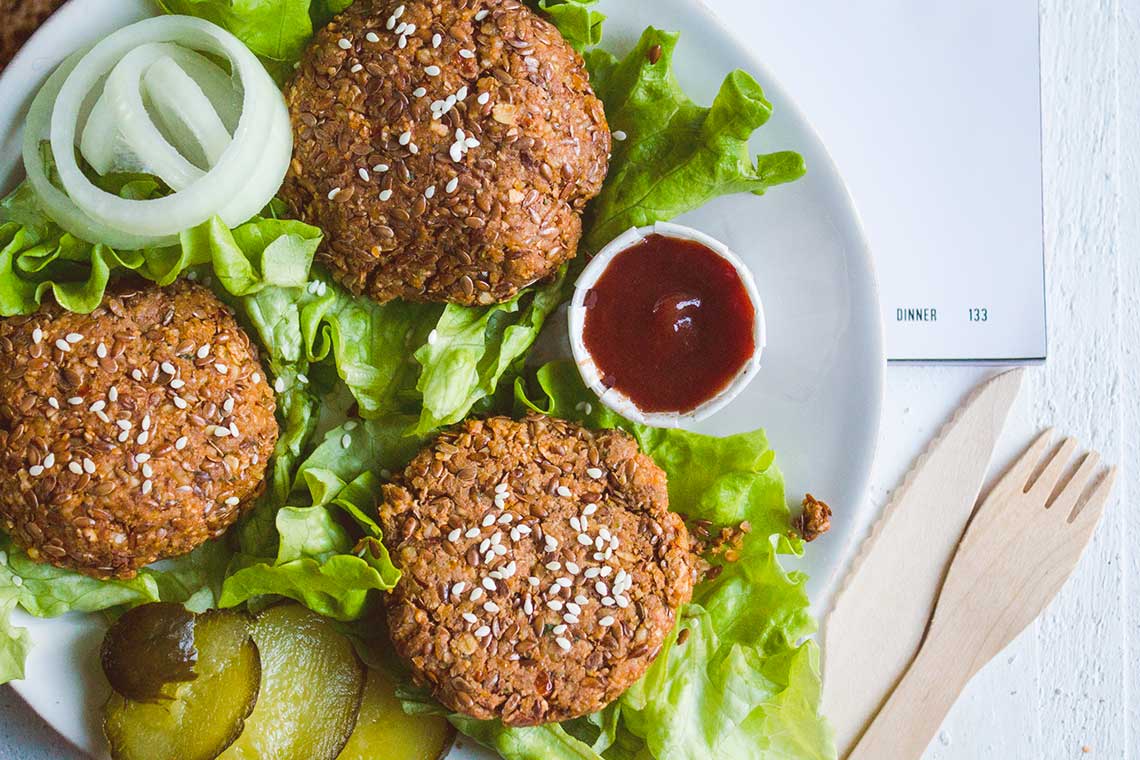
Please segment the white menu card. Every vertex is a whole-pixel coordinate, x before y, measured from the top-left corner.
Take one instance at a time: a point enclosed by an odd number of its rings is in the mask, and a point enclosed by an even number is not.
[[[741,35],[806,114],[833,155],[859,209],[875,260],[880,284],[888,356],[890,360],[1013,363],[1045,360],[1046,338],[1042,223],[1040,70],[1038,0],[958,0],[949,3],[924,0],[807,0],[755,0],[744,10],[733,12],[735,22],[743,15],[751,23]]]

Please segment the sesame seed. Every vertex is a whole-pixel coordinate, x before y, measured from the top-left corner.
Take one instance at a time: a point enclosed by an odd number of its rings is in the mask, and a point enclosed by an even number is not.
[[[83,468],[80,463],[75,461],[68,462],[68,470],[74,474],[79,475],[83,475]]]
[[[477,147],[481,144],[475,137],[469,137],[465,139],[464,143],[467,148],[472,148]]]
[[[478,536],[480,532],[478,528],[471,528],[466,531],[465,536],[468,538],[474,538]]]
[[[169,383],[170,387],[175,390],[179,390],[186,385],[185,381],[178,378],[174,378]]]
[[[108,350],[106,346],[102,341],[97,345],[96,352],[96,356],[101,359],[107,358],[108,354]]]
[[[482,581],[482,586],[489,591],[495,591],[497,588],[494,581],[489,578],[484,578]]]
[[[584,576],[588,579],[592,579],[598,577],[600,573],[600,569],[595,567],[589,568],[584,571]]]
[[[555,537],[546,534],[545,539],[545,547],[548,552],[553,552],[559,547],[559,543]]]
[[[32,335],[34,344],[38,345],[42,342],[43,336],[43,330],[37,326],[33,331]]]
[[[149,478],[153,477],[153,467],[148,463],[142,466],[141,470],[145,478]]]
[[[380,39],[378,35],[374,32],[368,32],[365,37],[368,42],[373,43],[377,43]]]
[[[460,595],[466,587],[466,583],[463,581],[459,581],[454,584],[451,589],[451,593],[456,596]]]
[[[367,169],[363,167],[358,169],[358,174],[362,180],[366,182],[370,181],[371,176]]]
[[[441,72],[441,70],[439,66],[433,64],[433,65],[426,66],[424,70],[427,75],[432,77],[439,76]]]
[[[286,390],[286,386],[283,378],[277,377],[274,383],[274,388],[277,393],[282,393]]]
[[[621,130],[617,130],[612,133],[613,138],[618,141],[623,141],[627,138],[627,134]]]
[[[484,105],[489,101],[491,96],[489,92],[483,92],[478,96],[477,101],[480,105]]]
[[[438,33],[434,33],[431,41],[433,48],[439,48],[442,42],[442,36]]]
[[[556,585],[560,586],[564,588],[570,588],[573,584],[572,580],[567,577],[561,577],[556,580]]]
[[[545,568],[550,571],[557,571],[561,569],[561,563],[557,561],[553,561],[546,564]]]
[[[401,35],[398,40],[398,48],[402,49],[406,48],[407,44],[407,36]]]
[[[48,398],[49,405],[55,409],[60,409],[60,405],[57,399],[53,396]]]
[[[567,562],[566,567],[567,571],[574,575],[578,575],[580,571],[579,567],[576,563],[572,562]]]
[[[600,626],[604,627],[608,627],[613,625],[615,621],[612,616],[607,615],[598,620]]]
[[[435,194],[435,190],[436,190],[434,185],[427,188],[424,192],[424,197],[429,200],[433,198]]]
[[[484,593],[483,589],[479,587],[474,588],[469,596],[469,600],[473,603],[476,602],[483,597]]]
[[[568,630],[568,626],[564,623],[556,625],[552,628],[552,632],[556,635],[561,635]]]
[[[425,88],[421,86],[414,89],[412,93],[415,98],[421,98],[425,96],[427,92]]]
[[[502,533],[495,533],[490,539],[491,545],[497,545],[501,544],[502,538]],[[492,522],[493,525],[493,519]]]
[[[448,535],[448,540],[453,543],[457,542],[460,538],[462,534],[461,528],[456,528],[451,531]]]
[[[560,600],[554,599],[547,601],[547,607],[555,611],[561,611],[563,607],[563,604]]]
[[[599,595],[605,596],[610,592],[606,583],[602,581],[598,581],[595,585],[595,589]]]
[[[590,600],[585,596],[579,593],[574,599],[575,603],[580,604],[578,605],[584,606],[588,604]]]
[[[385,26],[388,31],[395,29],[397,18],[393,15],[388,18]]]
[[[339,47],[344,50],[348,50],[352,48],[352,43],[346,38],[341,38],[338,42]]]
[[[591,478],[595,479],[599,479],[604,476],[604,471],[601,469],[596,467],[592,467],[587,469],[587,475]]]
[[[495,554],[499,556],[504,556],[507,552],[507,547],[501,544],[497,544],[492,547]]]
[[[28,470],[28,474],[32,477],[38,477],[43,474],[45,468],[40,465],[33,465]]]
[[[484,625],[475,630],[474,635],[478,638],[483,638],[489,636],[491,632],[491,630],[489,626]]]
[[[102,400],[98,400],[89,407],[89,411],[93,412],[97,412],[103,410],[106,406],[106,402]]]
[[[588,528],[588,518],[584,515],[580,517],[580,521],[581,529],[584,533]]]
[[[597,510],[599,506],[595,503],[590,502],[586,505],[583,510],[583,516],[592,516]]]
[[[581,545],[588,546],[592,544],[590,537],[584,534],[578,534],[578,541]]]
[[[64,340],[60,339],[55,341],[56,348],[64,352],[70,352],[71,346]]]
[[[49,452],[44,459],[42,464],[45,469],[49,469],[54,466],[56,458],[54,453]]]
[[[161,368],[164,373],[171,375],[176,375],[177,371],[173,364],[167,361],[161,364]]]
[[[184,410],[188,407],[188,403],[182,397],[175,395],[173,398],[173,402],[177,408]]]
[[[207,430],[215,437],[221,438],[226,437],[230,435],[230,431],[227,427],[219,426],[213,426]]]
[[[500,607],[494,602],[489,600],[483,604],[483,609],[488,612],[492,614],[496,614],[500,611]]]
[[[579,516],[573,516],[568,520],[572,528],[577,531],[581,531],[582,528]]]
[[[484,538],[480,544],[478,550],[481,553],[485,553],[490,549],[491,545],[491,538]]]
[[[136,381],[141,383],[144,379],[144,375],[140,370],[136,368],[131,371],[131,377]]]
[[[534,611],[533,602],[531,598],[527,596],[524,601],[523,608],[525,613],[528,617],[532,615]]]
[[[455,96],[457,100],[463,100],[467,97],[468,93],[468,87],[465,85],[460,87],[457,91]]]
[[[606,596],[601,599],[601,603],[603,606],[610,607],[614,606],[615,602],[613,598],[608,596]]]
[[[405,10],[405,6],[400,4],[393,13],[393,18],[399,19],[403,14]]]
[[[144,445],[148,442],[149,438],[149,432],[144,431],[137,437],[136,441],[138,445]]]
[[[228,373],[228,369],[227,365],[220,363],[216,363],[214,366],[215,370],[220,374],[224,375]]]
[[[231,496],[224,501],[227,506],[235,506],[240,503],[240,499],[235,496]]]
[[[565,606],[567,611],[572,614],[576,615],[580,615],[582,610],[580,605],[574,602],[568,602]]]
[[[630,602],[626,597],[621,595],[615,596],[615,600],[619,608],[625,608],[629,606]]]
[[[341,192],[341,187],[334,187],[327,195],[327,199],[330,201],[334,200]]]
[[[204,359],[208,356],[212,349],[212,346],[209,344],[205,344],[198,349],[195,356],[199,359]]]
[[[557,487],[557,492],[559,496],[566,497],[570,497],[572,494],[571,490],[565,485],[561,485]]]
[[[483,519],[481,523],[482,527],[489,527],[495,523],[495,515],[488,513]]]
[[[459,52],[460,56],[466,59],[470,59],[475,58],[475,53],[468,49],[460,49]]]
[[[124,431],[117,437],[118,443],[125,443],[128,439],[130,435],[129,431]]]
[[[562,617],[564,621],[569,624],[576,624],[580,622],[578,616],[570,614],[566,614]]]
[[[564,637],[559,637],[555,639],[559,647],[565,651],[569,651],[572,647],[571,642]]]
[[[481,21],[489,15],[489,10],[483,9],[476,13],[474,17],[475,21]]]
[[[71,332],[66,337],[66,341],[71,344],[76,344],[80,342],[84,339],[83,335],[79,333]]]
[[[612,568],[608,566],[605,566],[600,569],[600,576],[604,578],[609,576],[612,572]]]
[[[513,515],[509,513],[503,513],[499,518],[497,522],[500,524],[509,524],[513,519]]]
[[[527,580],[528,584],[533,587],[537,587],[540,583],[538,578],[533,576],[529,576]]]
[[[149,430],[151,423],[151,418],[149,414],[148,414],[143,417],[143,419],[140,427],[144,430]]]
[[[67,399],[67,404],[74,406],[82,405],[84,403],[84,399],[81,397],[75,396],[77,397],[71,397]]]
[[[385,201],[389,200],[392,196],[393,192],[391,189],[385,189],[379,194],[379,198],[381,201]]]
[[[143,452],[145,453],[140,453],[135,456],[135,460],[140,463],[146,463],[151,459],[150,454]]]

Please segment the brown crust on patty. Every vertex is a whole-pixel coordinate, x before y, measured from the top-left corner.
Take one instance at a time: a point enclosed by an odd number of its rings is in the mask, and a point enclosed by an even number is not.
[[[617,698],[647,670],[674,624],[677,610],[691,598],[692,576],[688,534],[680,517],[669,511],[665,475],[624,431],[591,431],[565,421],[534,415],[520,422],[503,417],[466,422],[420,453],[395,483],[385,486],[380,515],[386,542],[403,575],[388,603],[389,624],[396,650],[411,666],[417,683],[428,686],[445,706],[481,719],[501,718],[506,725],[523,726],[563,720],[594,712]]]
[[[509,300],[523,287],[552,274],[575,254],[581,234],[580,214],[587,201],[599,192],[607,170],[611,139],[601,102],[594,96],[581,57],[566,43],[555,27],[515,0],[359,0],[316,36],[287,92],[296,138],[294,157],[281,194],[300,218],[323,227],[327,240],[318,257],[348,289],[382,302],[394,299],[480,304]],[[442,102],[465,86],[467,95],[439,119],[432,119],[432,102]],[[457,163],[450,154],[459,130],[478,141]],[[399,23],[417,26],[400,49]],[[397,6],[404,9],[392,31],[386,25]],[[411,141],[400,145],[406,131]]]
[[[0,0],[0,19],[4,20],[0,27],[0,70],[4,69],[31,35],[63,4],[65,0]]]
[[[209,538],[221,535],[264,488],[263,478],[278,435],[274,397],[259,362],[257,350],[226,307],[208,289],[181,280],[167,289],[125,281],[110,287],[101,306],[89,315],[70,313],[53,304],[30,316],[0,319],[0,348],[7,359],[0,368],[0,519],[4,528],[31,557],[97,577],[133,578],[138,568],[159,559],[185,554]]]

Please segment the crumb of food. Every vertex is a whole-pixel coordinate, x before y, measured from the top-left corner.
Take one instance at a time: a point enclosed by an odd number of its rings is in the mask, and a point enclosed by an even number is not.
[[[803,498],[801,515],[794,520],[794,529],[804,541],[811,542],[818,538],[830,530],[831,524],[830,519],[833,513],[830,507],[824,502],[816,499],[809,493]]]

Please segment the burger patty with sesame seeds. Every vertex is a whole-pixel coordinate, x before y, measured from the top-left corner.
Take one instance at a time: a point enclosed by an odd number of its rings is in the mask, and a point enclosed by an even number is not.
[[[0,368],[0,520],[5,531],[33,558],[100,578],[131,578],[147,563],[187,553],[206,540],[221,535],[263,490],[265,470],[278,436],[274,395],[266,380],[257,349],[226,307],[206,288],[182,280],[165,289],[135,281],[120,281],[109,288],[102,305],[89,315],[68,312],[51,303],[32,315],[0,320],[0,345],[6,360]]]
[[[281,194],[299,217],[324,229],[327,241],[318,257],[350,291],[384,302],[395,298],[476,305],[507,301],[529,284],[552,274],[575,255],[581,234],[581,210],[600,190],[608,168],[611,139],[601,102],[594,96],[582,59],[552,25],[515,0],[359,0],[316,35],[286,93],[296,137],[294,159]]]
[[[669,511],[665,475],[622,430],[594,431],[557,419],[535,415],[518,422],[506,417],[470,421],[443,435],[386,488],[379,512],[387,546],[403,575],[386,605],[396,652],[410,664],[415,679],[448,708],[482,719],[500,718],[507,726],[531,726],[590,714],[610,703],[645,673],[674,625],[678,609],[691,598],[693,574],[688,535],[680,517]]]

